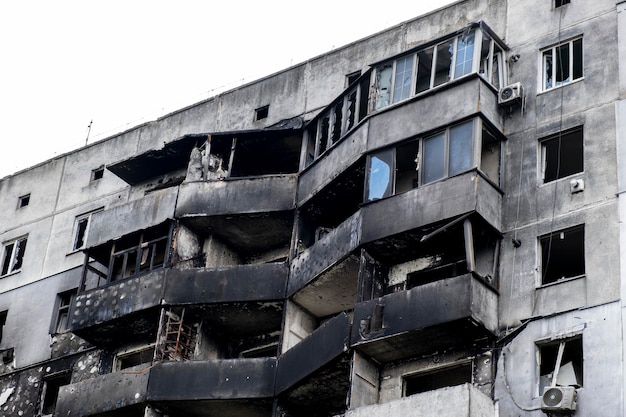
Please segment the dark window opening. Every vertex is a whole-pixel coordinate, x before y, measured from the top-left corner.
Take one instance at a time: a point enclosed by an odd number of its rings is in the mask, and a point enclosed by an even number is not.
[[[361,71],[359,70],[357,71],[356,71],[346,75],[346,87],[350,86],[351,85],[358,80],[358,79],[361,75]]]
[[[0,345],[2,342],[3,334],[4,326],[5,326],[8,313],[8,310],[5,310],[0,312]]]
[[[265,106],[255,109],[255,120],[258,121],[264,119],[268,117],[269,109],[269,105],[265,105]]]
[[[328,116],[321,118],[319,129],[320,129],[319,136],[319,145],[318,156],[325,152],[328,146],[330,119]]]
[[[61,387],[70,384],[71,380],[71,372],[65,372],[63,374],[44,379],[42,410],[42,415],[50,415],[54,413],[56,408],[58,394]]]
[[[539,371],[540,371],[539,392],[541,395],[546,387],[557,385],[560,386],[572,386],[579,387],[583,386],[583,353],[582,336],[576,337],[555,343],[543,344],[538,346],[540,359]],[[559,363],[559,355],[561,358]]]
[[[555,8],[557,8],[565,5],[570,3],[570,0],[555,0]]]
[[[75,240],[74,241],[73,249],[76,250],[83,247],[85,242],[86,233],[89,220],[87,217],[77,220]]]
[[[423,285],[443,279],[459,276],[467,273],[466,259],[463,259],[458,261],[438,267],[411,273],[407,275],[407,285],[408,289]]]
[[[357,99],[358,93],[357,89],[355,89],[349,93],[346,98],[347,104],[346,127],[346,131],[351,129],[355,125],[356,119],[356,113]]]
[[[581,276],[585,274],[584,233],[584,227],[583,225],[551,233],[547,235],[540,237],[542,273],[542,284],[547,284],[570,278]]]
[[[119,371],[130,368],[135,366],[149,364],[152,362],[154,355],[154,346],[152,345],[141,349],[130,352],[116,355],[116,370]]]
[[[242,358],[255,358],[272,357],[276,357],[278,353],[278,343],[276,342],[270,344],[253,348],[248,349],[241,352],[239,356]]]
[[[30,201],[30,194],[25,194],[27,195],[20,196],[18,199],[18,208],[22,208],[28,206]]]
[[[3,276],[20,270],[22,265],[26,247],[27,239],[28,238],[24,237],[8,243],[4,247],[4,259],[3,257],[1,276]]]
[[[70,306],[75,297],[77,293],[77,289],[73,289],[59,294],[57,296],[57,305],[58,305],[55,323],[54,326],[54,333],[61,333],[67,331],[69,328],[69,312]]]
[[[343,109],[343,102],[341,101],[335,105],[333,112],[333,117],[332,136],[331,140],[333,145],[340,139],[342,131]]]
[[[543,162],[543,176],[544,182],[549,182],[575,174],[583,171],[584,167],[583,134],[582,126],[577,128],[557,134],[541,141],[542,156]]]
[[[104,167],[100,167],[93,170],[92,169],[91,176],[91,181],[96,181],[102,179],[104,174]]]
[[[583,78],[583,51],[582,38],[569,41],[559,44],[547,49],[542,52],[543,68],[543,89],[547,90],[564,85],[571,82]]]
[[[441,388],[460,385],[472,382],[472,373],[473,371],[471,362],[462,365],[450,367],[420,374],[408,376],[404,378],[404,395],[408,396]]]

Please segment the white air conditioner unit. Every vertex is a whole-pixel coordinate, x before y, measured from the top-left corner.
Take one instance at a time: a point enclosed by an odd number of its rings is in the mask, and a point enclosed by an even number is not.
[[[552,386],[550,387],[546,387],[542,396],[541,405],[542,412],[572,412],[576,410],[577,393],[575,387],[569,386]]]
[[[520,82],[518,82],[501,88],[498,94],[498,104],[503,105],[511,105],[522,101],[523,95],[523,88]]]

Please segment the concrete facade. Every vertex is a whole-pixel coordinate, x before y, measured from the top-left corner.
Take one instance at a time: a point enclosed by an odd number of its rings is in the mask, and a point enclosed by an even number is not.
[[[626,315],[626,202],[626,1],[537,0],[462,0],[256,81],[1,179],[0,191],[0,416],[215,417],[344,417],[408,415],[488,417],[557,415],[626,416]],[[268,105],[267,115],[255,112]]]

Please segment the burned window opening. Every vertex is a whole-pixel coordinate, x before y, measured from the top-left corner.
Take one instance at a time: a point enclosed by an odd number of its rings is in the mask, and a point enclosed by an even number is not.
[[[142,365],[146,367],[152,364],[154,358],[155,348],[155,344],[154,343],[141,347],[118,352],[115,356],[114,364],[113,368],[115,372],[119,372]]]
[[[572,129],[559,133],[556,135],[540,140],[542,162],[543,182],[545,183],[553,181],[584,171],[584,157],[583,126]]]
[[[85,253],[85,262],[81,284],[80,291],[105,285],[120,280],[132,278],[144,273],[167,266],[170,262],[170,247],[174,227],[174,223],[166,223],[138,232],[127,235],[115,241],[91,249]]]
[[[4,243],[4,252],[0,276],[4,276],[21,271],[27,242],[27,237],[23,237]]]
[[[19,197],[18,199],[18,203],[17,208],[19,209],[28,206],[30,201],[30,193]]]
[[[343,115],[343,101],[339,101],[334,107],[332,118],[333,123],[332,130],[331,145],[333,145],[341,138],[343,123],[342,125]]]
[[[579,335],[575,337],[551,343],[538,343],[537,346],[539,353],[539,394],[541,395],[546,387],[555,386],[566,386],[583,387],[583,351],[582,336]]]
[[[93,211],[76,217],[75,221],[74,232],[74,238],[72,246],[72,250],[76,251],[84,248],[88,235],[89,228],[89,224],[91,220],[92,215],[103,210],[103,207]]]
[[[44,415],[53,415],[55,411],[59,392],[61,387],[70,384],[71,380],[71,371],[68,370],[61,373],[50,376],[44,378],[43,384],[41,414]]]
[[[539,238],[541,253],[541,284],[544,285],[561,281],[570,278],[579,277],[585,275],[584,224],[570,228],[550,233]]]
[[[447,387],[461,385],[467,383],[472,383],[473,364],[470,362],[459,365],[438,369],[432,371],[406,376],[404,378],[404,396],[408,396]]]
[[[266,105],[259,108],[255,109],[255,121],[257,121],[262,120],[267,118],[269,113],[269,105]]]

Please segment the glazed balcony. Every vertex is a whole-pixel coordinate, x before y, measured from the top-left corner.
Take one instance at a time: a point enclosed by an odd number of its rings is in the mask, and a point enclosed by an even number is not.
[[[284,299],[288,269],[285,264],[277,263],[245,265],[213,269],[197,268],[184,270],[174,269],[161,269],[78,294],[70,312],[70,327],[73,332],[96,344],[106,344],[113,340],[132,335],[139,337],[143,334],[148,338],[156,337],[153,333],[159,320],[160,308],[166,305],[173,305],[259,302]]]
[[[351,345],[379,362],[384,363],[429,352],[448,347],[461,345],[487,337],[494,337],[497,333],[498,293],[487,283],[473,274],[469,273],[463,275],[439,280],[357,304],[354,310],[354,318],[351,336]]]
[[[429,415],[441,417],[496,417],[494,402],[470,383],[456,386],[448,387],[416,394],[386,403],[367,406],[354,409],[346,412],[344,417],[381,417],[419,415]]]
[[[354,214],[302,252],[292,261],[288,295],[293,295],[304,289],[314,281],[349,266],[359,247],[367,247],[383,259],[390,259],[414,249],[416,244],[439,227],[445,229],[447,224],[471,215],[479,218],[496,231],[500,229],[501,219],[502,192],[476,168],[461,174],[422,186],[400,194],[365,204]],[[356,277],[351,285],[356,287]]]

